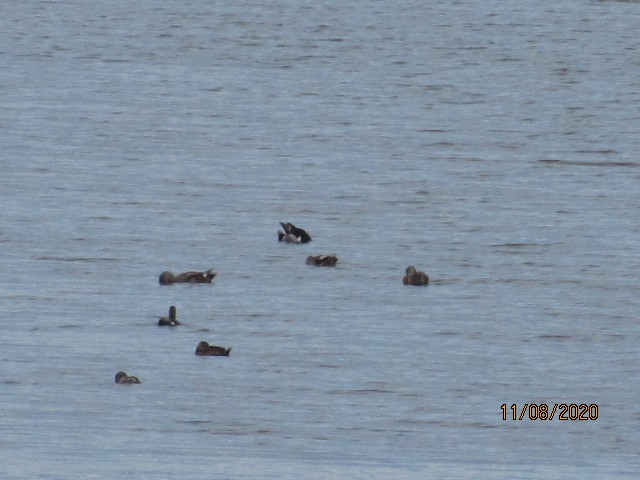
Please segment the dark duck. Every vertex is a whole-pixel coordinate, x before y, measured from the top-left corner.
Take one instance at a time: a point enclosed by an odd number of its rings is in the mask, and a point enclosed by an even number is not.
[[[297,227],[291,223],[280,222],[281,226],[282,226],[284,231],[278,231],[278,240],[283,241],[289,243],[307,243],[312,240],[309,234],[303,229]]]
[[[231,348],[225,348],[217,346],[210,345],[205,341],[201,341],[197,346],[195,351],[195,355],[202,356],[229,356],[230,354]]]
[[[338,260],[337,256],[333,255],[320,255],[316,256],[308,256],[306,260],[306,265],[318,266],[333,267],[337,264]]]
[[[177,283],[211,283],[212,279],[218,274],[215,270],[211,269],[204,272],[189,271],[175,275],[169,271],[162,272],[159,277],[159,283],[162,285],[167,285]]]
[[[160,317],[158,322],[158,326],[176,326],[181,324],[176,317],[177,311],[175,306],[170,306],[169,311],[168,317],[163,317],[165,316]]]
[[[429,278],[427,274],[420,271],[416,271],[416,267],[412,266],[407,267],[405,276],[403,278],[403,285],[425,286],[429,284]]]
[[[139,384],[141,383],[139,379],[138,378],[134,376],[130,376],[124,372],[120,370],[115,376],[115,383],[120,384]]]

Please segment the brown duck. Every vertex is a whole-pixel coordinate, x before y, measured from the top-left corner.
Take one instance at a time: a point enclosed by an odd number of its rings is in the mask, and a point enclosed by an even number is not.
[[[115,375],[115,383],[122,384],[141,384],[140,380],[136,377],[127,375],[125,372],[121,371]]]
[[[177,312],[175,306],[170,306],[169,310],[169,314],[168,317],[160,317],[159,321],[158,322],[158,326],[175,326],[180,325],[180,323],[177,319],[176,316]]]
[[[308,256],[306,260],[306,265],[318,266],[333,267],[337,264],[338,260],[337,256],[333,255],[320,255],[316,256]]]
[[[162,285],[167,285],[175,283],[211,283],[212,279],[218,274],[215,270],[211,269],[204,272],[189,271],[175,275],[169,271],[162,272],[159,277],[159,283]]]
[[[231,348],[224,348],[222,347],[209,345],[206,341],[201,341],[197,346],[195,351],[195,355],[202,356],[229,356],[230,354]]]
[[[416,271],[415,266],[409,266],[406,270],[406,274],[403,278],[403,284],[406,285],[423,286],[429,284],[429,278],[427,274],[420,271]]]

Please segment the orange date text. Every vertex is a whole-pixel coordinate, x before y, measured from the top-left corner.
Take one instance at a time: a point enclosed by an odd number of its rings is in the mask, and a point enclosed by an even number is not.
[[[547,404],[543,403],[539,404],[534,403],[528,404],[521,405],[513,404],[509,405],[505,404],[501,404],[502,417],[504,421],[510,420],[519,421],[527,419],[530,420],[548,420],[571,421],[590,421],[597,420],[599,415],[599,408],[597,404],[588,404],[583,403],[579,404],[575,403],[568,404],[564,403],[558,404]]]

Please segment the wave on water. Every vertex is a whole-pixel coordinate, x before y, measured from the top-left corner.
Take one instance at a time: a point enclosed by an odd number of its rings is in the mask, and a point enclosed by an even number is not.
[[[572,160],[550,159],[542,159],[537,162],[550,165],[566,165],[590,167],[608,167],[635,168],[640,167],[640,162],[622,161],[594,161]],[[618,153],[614,151],[601,151],[595,152],[589,151],[591,152],[577,152],[580,153],[596,153],[603,154]]]

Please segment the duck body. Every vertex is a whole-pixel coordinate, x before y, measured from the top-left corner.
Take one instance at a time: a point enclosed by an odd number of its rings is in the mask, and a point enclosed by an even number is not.
[[[212,279],[218,274],[215,270],[211,269],[204,272],[189,271],[175,275],[169,271],[162,272],[159,277],[159,283],[162,285],[167,285],[177,283],[211,283]]]
[[[120,370],[115,376],[115,383],[120,384],[139,384],[141,383],[139,379],[138,378],[134,376],[130,376],[124,372]]]
[[[318,266],[333,267],[337,264],[338,260],[337,256],[333,255],[320,255],[316,256],[308,256],[306,260],[306,265]]]
[[[416,271],[414,266],[407,267],[405,276],[403,278],[403,284],[406,285],[421,286],[425,286],[429,284],[429,278],[427,274],[420,271]]]
[[[167,317],[160,317],[159,321],[158,322],[158,326],[175,326],[180,325],[180,323],[177,319],[176,316],[177,312],[175,306],[171,306],[169,310],[169,316]]]
[[[282,242],[289,243],[301,243],[300,238],[292,234],[285,234],[284,232],[280,231],[278,233],[278,240]]]
[[[195,351],[195,355],[200,356],[230,356],[231,348],[225,348],[217,346],[210,345],[205,341],[201,341],[197,346]]]
[[[284,231],[278,231],[278,240],[283,241],[289,243],[307,243],[312,240],[309,234],[303,229],[297,227],[291,223],[280,222],[281,226],[282,226]]]

